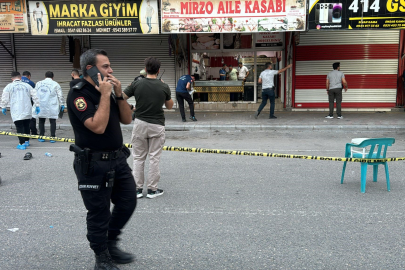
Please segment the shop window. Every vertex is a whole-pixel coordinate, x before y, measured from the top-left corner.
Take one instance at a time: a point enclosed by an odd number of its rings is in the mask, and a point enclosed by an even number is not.
[[[193,50],[219,50],[220,48],[220,34],[218,33],[212,33],[206,34],[200,33],[202,34],[191,34],[191,45]]]
[[[228,33],[224,33],[223,36],[223,47],[225,50],[228,49],[248,49],[252,48],[252,34],[229,33]]]

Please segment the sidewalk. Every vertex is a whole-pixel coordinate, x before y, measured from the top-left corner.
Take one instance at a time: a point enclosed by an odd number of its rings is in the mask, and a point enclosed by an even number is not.
[[[269,119],[268,111],[261,114],[258,119],[254,119],[254,112],[208,112],[196,111],[196,117],[198,121],[194,122],[187,118],[187,122],[183,123],[178,110],[165,111],[166,123],[166,130],[253,130],[290,129],[323,130],[331,129],[344,130],[405,130],[405,112],[347,112],[343,113],[344,119],[324,119],[327,113],[323,112],[276,112],[277,119]],[[8,132],[10,128],[16,129],[11,119],[9,110],[6,116],[0,114],[0,130]],[[62,128],[71,127],[67,113],[65,113],[63,118],[57,120],[57,128]],[[122,129],[132,129],[132,124],[128,125],[122,125]],[[50,125],[47,120],[46,125]]]

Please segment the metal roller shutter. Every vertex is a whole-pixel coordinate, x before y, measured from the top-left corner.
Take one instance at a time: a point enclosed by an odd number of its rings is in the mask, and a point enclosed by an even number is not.
[[[0,47],[0,64],[1,62],[0,69],[0,99],[4,88],[7,84],[11,82],[11,73],[13,70],[13,59],[11,55],[7,52],[8,51],[1,46]],[[12,51],[12,46],[11,42],[12,34],[0,34],[0,40],[11,53]]]
[[[329,45],[352,44],[398,44],[399,38],[399,31],[391,30],[363,30],[359,31],[310,31],[305,33],[301,32],[300,35],[300,42],[299,46],[318,45]]]
[[[26,70],[30,72],[32,76],[31,79],[35,82],[45,79],[45,71],[52,71],[54,74],[54,80],[60,84],[63,92],[64,98],[66,99],[69,89],[69,82],[72,80],[70,75],[73,68],[73,63],[69,62],[69,43],[67,37],[65,42],[66,55],[61,54],[62,36],[33,36],[30,34],[15,34],[15,51],[17,62],[17,70],[21,72],[21,73]]]
[[[394,107],[396,103],[397,80],[399,45],[399,31],[389,30],[363,30],[357,31],[309,32],[300,34],[300,44],[296,47],[295,80],[294,99],[296,108],[328,108],[328,100],[325,90],[326,76],[332,69],[333,62],[341,62],[341,70],[345,75],[350,90],[343,93],[343,100],[342,107],[358,108],[363,107]]]
[[[169,45],[168,41],[169,35],[125,36],[104,36],[91,36],[90,43],[92,48],[103,49],[107,51],[111,64],[115,76],[121,81],[123,89],[131,83],[135,77],[139,75],[140,70],[144,68],[144,59],[151,56],[158,58],[161,62],[161,74],[164,72],[162,79],[166,83],[168,84],[171,90],[172,98],[175,102],[175,88],[176,84],[175,73],[175,60],[173,52],[169,56]],[[128,102],[133,103],[133,98]]]

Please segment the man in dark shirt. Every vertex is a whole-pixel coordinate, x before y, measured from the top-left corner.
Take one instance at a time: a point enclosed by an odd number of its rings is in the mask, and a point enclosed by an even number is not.
[[[70,88],[71,88],[79,82],[80,82],[80,78],[81,80],[79,72],[77,69],[73,69],[71,73],[72,81],[70,83]]]
[[[27,83],[33,88],[35,88],[35,84],[32,80],[31,82],[31,73],[28,71],[24,71],[23,74],[22,78],[21,76],[21,81]],[[38,132],[36,126],[36,118],[32,117],[30,121],[30,125],[29,126],[31,133],[31,135],[38,135]],[[31,99],[31,104],[33,105],[34,103]]]
[[[182,118],[182,122],[186,122],[184,107],[184,99],[188,102],[190,110],[190,119],[194,121],[198,120],[195,118],[193,101],[189,92],[191,89],[192,84],[195,79],[194,76],[186,75],[184,75],[179,78],[176,89],[176,98],[179,104],[180,113]]]
[[[222,69],[219,70],[220,80],[226,80],[226,76],[227,72],[226,71],[227,65],[225,64],[223,64]]]
[[[138,199],[143,197],[144,175],[144,166],[148,153],[150,162],[147,187],[148,191],[146,198],[154,198],[163,194],[163,190],[157,188],[160,177],[159,162],[165,140],[165,121],[164,112],[162,106],[165,105],[167,109],[173,108],[173,101],[171,98],[171,92],[169,86],[157,78],[161,64],[159,60],[153,57],[150,57],[145,60],[145,69],[147,73],[147,77],[139,81],[135,81],[124,90],[124,98],[129,98],[135,95],[136,104],[135,119],[132,136],[133,153],[134,163],[133,167]]]
[[[127,124],[131,123],[131,110],[127,102],[123,99],[120,81],[114,77],[107,54],[104,50],[91,49],[82,54],[80,61],[84,78],[69,91],[67,101],[69,117],[75,134],[75,147],[71,146],[75,152],[74,167],[83,201],[87,211],[87,237],[91,247],[95,253],[96,261],[95,269],[118,269],[112,261],[113,260],[117,263],[129,263],[134,260],[133,255],[122,251],[117,248],[118,235],[131,216],[136,206],[136,192],[134,180],[130,168],[127,163],[127,159],[130,155],[130,151],[124,146],[120,123]],[[98,70],[98,81],[97,85],[86,72],[95,66]],[[113,203],[114,207],[111,214],[110,207],[110,199]]]

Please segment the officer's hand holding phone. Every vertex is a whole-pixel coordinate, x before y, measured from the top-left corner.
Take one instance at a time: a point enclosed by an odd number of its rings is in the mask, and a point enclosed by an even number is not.
[[[96,85],[95,87],[101,94],[102,95],[111,95],[111,83],[109,82],[107,77],[101,78],[101,74],[99,73],[97,74],[98,78],[99,86]]]

